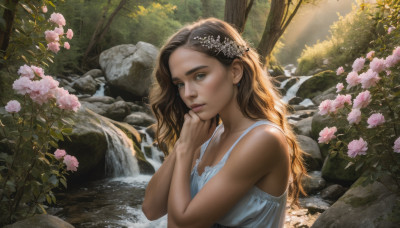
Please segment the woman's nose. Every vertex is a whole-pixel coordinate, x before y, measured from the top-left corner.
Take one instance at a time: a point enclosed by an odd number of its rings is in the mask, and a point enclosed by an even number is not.
[[[197,92],[194,86],[192,85],[190,84],[192,83],[187,83],[184,88],[184,95],[187,97],[193,97],[197,96]]]

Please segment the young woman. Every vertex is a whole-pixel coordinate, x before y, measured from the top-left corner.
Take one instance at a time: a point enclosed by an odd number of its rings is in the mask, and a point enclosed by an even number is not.
[[[286,203],[288,195],[296,201],[301,190],[300,179],[305,172],[302,160],[302,152],[298,146],[294,135],[286,120],[286,108],[269,78],[263,71],[257,54],[229,24],[218,19],[212,18],[196,22],[183,28],[173,35],[161,49],[154,74],[157,82],[152,91],[150,99],[153,111],[157,119],[157,142],[168,155],[163,164],[153,176],[147,187],[142,209],[148,219],[154,220],[168,213],[168,227],[283,227],[284,223]]]

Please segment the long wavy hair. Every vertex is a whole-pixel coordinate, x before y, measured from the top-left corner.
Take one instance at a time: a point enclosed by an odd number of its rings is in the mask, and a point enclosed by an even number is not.
[[[280,94],[271,81],[272,80],[265,72],[262,67],[259,56],[232,26],[221,20],[214,18],[207,19],[203,19],[182,28],[168,39],[165,45],[161,48],[153,74],[155,81],[150,93],[150,104],[156,118],[157,118],[156,131],[156,141],[163,152],[168,156],[168,151],[172,149],[179,136],[183,126],[184,116],[189,110],[178,94],[178,89],[172,82],[169,66],[169,60],[170,56],[177,48],[182,47],[188,48],[208,55],[214,57],[225,66],[229,66],[233,62],[234,58],[228,58],[222,53],[202,46],[198,39],[193,39],[197,36],[202,37],[212,35],[215,39],[218,35],[222,41],[227,38],[233,41],[238,45],[250,48],[241,56],[236,58],[242,61],[244,69],[243,75],[238,88],[237,101],[243,114],[248,118],[255,120],[263,119],[267,119],[281,127],[286,134],[287,140],[291,147],[290,157],[291,179],[289,186],[289,197],[296,203],[300,193],[305,194],[301,184],[301,176],[307,173],[303,163],[303,152],[298,144],[292,129],[286,120],[287,108],[286,104],[282,102]]]

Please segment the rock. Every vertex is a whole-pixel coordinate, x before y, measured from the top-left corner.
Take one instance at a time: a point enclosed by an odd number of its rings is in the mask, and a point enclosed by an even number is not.
[[[147,108],[140,105],[136,104],[132,102],[126,102],[127,104],[130,108],[131,112],[140,112],[151,113],[150,110],[147,109]]]
[[[155,123],[155,119],[146,113],[142,112],[134,112],[127,116],[124,120],[124,122],[126,122],[132,125],[142,126],[146,127],[150,125]]]
[[[299,79],[298,77],[291,77],[291,79],[286,83],[284,87],[283,86],[284,91],[288,91],[290,88],[291,87],[295,84],[296,84]]]
[[[269,72],[272,77],[283,75],[284,75],[284,71],[282,67],[279,65],[273,65],[269,68]]]
[[[298,104],[302,102],[304,100],[302,98],[298,97],[293,97],[295,98],[290,99],[288,103],[291,105],[296,104]]]
[[[39,214],[41,215],[36,215],[23,220],[17,222],[13,224],[5,226],[4,228],[71,228],[75,227],[70,224],[55,216],[47,214]]]
[[[154,124],[146,128],[146,130],[145,130],[153,140],[155,139],[156,125]]]
[[[359,178],[343,196],[330,207],[330,208],[320,215],[311,228],[327,227],[330,228],[353,227],[372,227],[385,228],[398,227],[400,218],[398,206],[396,211],[396,203],[399,202],[400,198],[395,192],[400,190],[395,185],[392,180],[386,177],[381,180],[383,183],[376,181],[365,186],[363,186],[367,178],[363,176]],[[396,190],[393,192],[388,190],[385,185]]]
[[[335,200],[335,201],[345,193],[346,189],[342,186],[337,184],[334,184],[326,188],[321,191],[321,197],[324,199],[331,200]]]
[[[316,96],[313,98],[312,97],[312,102],[317,105],[318,105],[323,101],[328,99],[333,100],[337,97],[336,88],[337,87],[331,87],[331,88],[325,91],[321,94]]]
[[[105,96],[95,96],[97,97],[92,97],[81,99],[81,101],[84,101],[92,103],[94,102],[98,102],[106,104],[111,104],[115,102],[115,99],[113,97]]]
[[[315,193],[324,188],[326,184],[326,182],[321,176],[321,172],[319,171],[312,171],[308,173],[309,177],[303,176],[302,180],[301,180],[303,187],[307,194]]]
[[[105,104],[101,102],[96,102],[90,103],[83,100],[85,99],[81,99],[81,102],[80,102],[83,107],[87,108],[92,111],[98,114],[103,116],[106,115],[106,111],[107,111],[110,105],[111,104]]]
[[[73,88],[82,93],[93,95],[96,92],[97,88],[97,84],[95,80],[89,75],[87,75],[76,80],[73,84]]]
[[[307,110],[299,110],[294,112],[294,114],[298,115],[301,118],[306,118],[312,116],[316,113],[316,110],[314,109],[309,109]]]
[[[141,98],[149,94],[149,89],[152,83],[152,79],[151,74],[153,70],[153,65],[159,52],[156,47],[148,43],[142,42],[138,42],[136,45],[130,44],[119,45],[104,51],[100,54],[99,62],[102,69],[105,73],[106,80],[114,93],[125,95],[127,93],[136,98]]]
[[[309,156],[304,156],[304,160],[308,171],[320,170],[320,169],[322,165],[322,159],[321,155],[320,150],[317,143],[312,139],[309,137],[301,135],[297,135],[297,139],[299,143],[301,149],[306,152]]]
[[[296,111],[309,109],[310,108],[302,105],[290,105],[291,108]]]
[[[294,131],[298,134],[300,135],[311,136],[311,129],[312,117],[308,117],[299,121],[295,124],[294,125]]]
[[[131,112],[130,107],[126,102],[122,101],[118,101],[110,105],[106,111],[105,116],[111,119],[119,121],[123,120],[127,115]]]
[[[342,184],[347,185],[351,184],[360,177],[361,173],[361,169],[357,171],[355,171],[355,165],[351,166],[346,169],[345,169],[348,164],[348,161],[341,157],[337,155],[335,156],[328,156],[326,157],[323,165],[321,170],[322,174],[322,177],[328,181]]]
[[[100,69],[94,69],[90,70],[83,75],[84,76],[90,75],[94,78],[98,78],[102,76],[104,76],[104,74],[102,70]]]
[[[311,197],[299,198],[299,202],[301,206],[307,208],[310,213],[313,214],[317,212],[321,212],[321,213],[329,209],[330,205],[330,204],[324,201],[324,200],[317,196],[313,196]]]
[[[304,98],[309,98],[311,99],[317,95],[320,94],[329,88],[330,88],[335,85],[340,80],[336,77],[336,73],[333,71],[327,70],[314,75],[314,76],[307,80],[303,83],[301,84],[299,89],[297,92],[296,96],[298,96]]]

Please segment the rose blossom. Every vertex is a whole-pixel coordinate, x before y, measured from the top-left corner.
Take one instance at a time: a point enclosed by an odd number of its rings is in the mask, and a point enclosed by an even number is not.
[[[336,99],[333,101],[332,105],[335,111],[338,109],[343,108],[345,103],[349,104],[347,105],[352,105],[351,97],[352,96],[348,94],[346,95],[337,95]]]
[[[344,87],[343,83],[339,83],[336,85],[337,91],[335,92],[339,93],[338,92],[342,91],[342,90]]]
[[[329,113],[334,111],[333,104],[333,100],[325,100],[321,102],[319,106],[319,113],[320,115],[324,115],[329,114]]]
[[[399,139],[398,137],[394,143],[394,148],[393,146],[394,152],[399,153],[400,153],[400,136]]]
[[[344,68],[343,67],[339,67],[336,72],[337,75],[339,75],[343,73],[344,73]]]
[[[60,44],[57,42],[52,42],[47,44],[47,49],[55,53],[57,53],[60,49]]]
[[[388,34],[392,34],[390,33],[396,28],[394,26],[390,26],[388,29]]]
[[[28,79],[33,79],[34,77],[34,73],[32,69],[27,65],[26,64],[22,66],[21,66],[18,71],[19,72],[17,72],[20,76],[30,78]]]
[[[381,59],[375,57],[371,62],[370,65],[370,69],[378,73],[379,73],[384,70],[385,70],[385,60],[383,58]]]
[[[375,54],[375,51],[369,51],[371,52],[367,53],[366,58],[371,59],[372,59]]]
[[[67,110],[72,110],[76,112],[80,107],[81,105],[78,99],[75,95],[71,95],[68,91],[62,88],[57,88],[56,93],[57,103],[59,107],[59,108]]]
[[[352,109],[352,110],[348,115],[347,120],[348,120],[350,124],[358,124],[361,120],[361,111],[358,109]]]
[[[68,29],[66,35],[66,36],[68,39],[72,39],[74,34],[73,35],[73,31],[70,29]]]
[[[32,82],[28,77],[20,77],[19,79],[15,80],[12,86],[13,88],[17,93],[18,94],[25,95],[26,93],[30,93],[31,89],[30,90]]]
[[[390,55],[386,57],[385,62],[385,66],[388,68],[390,68],[396,65],[400,60],[400,58],[396,58],[394,55]]]
[[[370,69],[368,71],[364,73],[359,76],[361,80],[360,80],[363,89],[367,89],[371,87],[371,86],[375,86],[377,82],[381,79],[378,74],[378,73]]]
[[[335,127],[330,127],[332,128],[325,127],[324,129],[320,131],[319,135],[320,137],[318,139],[318,143],[326,143],[326,144],[333,139],[337,137],[334,135],[337,130],[337,128]]]
[[[70,49],[70,44],[68,42],[64,42],[64,48],[68,50]]]
[[[69,155],[65,155],[64,158],[63,163],[66,164],[68,172],[69,171],[77,171],[77,166],[78,168],[79,163],[76,158],[76,157]]]
[[[57,27],[54,29],[54,33],[55,31],[58,35],[62,36],[64,33],[64,29],[60,26],[61,27]]]
[[[34,73],[40,77],[43,77],[44,75],[44,70],[42,68],[34,66],[35,65],[32,65],[30,66]]]
[[[48,31],[45,31],[45,38],[48,43],[55,42],[59,41],[59,36],[60,34],[55,31],[50,30],[46,30]]]
[[[21,107],[20,103],[19,102],[15,100],[10,100],[12,101],[9,101],[5,107],[5,110],[10,113],[18,113],[20,111]]]
[[[65,26],[66,24],[65,18],[64,18],[62,14],[58,13],[52,13],[50,17],[50,22],[52,22],[59,25],[60,26]]]
[[[365,59],[361,57],[359,58],[357,58],[354,62],[352,66],[353,70],[353,71],[357,72],[361,70],[364,67]]]
[[[58,160],[62,159],[66,154],[66,151],[65,150],[57,149],[54,153],[55,158]]]
[[[48,9],[47,10],[47,6],[42,6],[41,8],[43,13],[47,13]]]
[[[353,104],[353,108],[357,108],[358,109],[367,107],[370,102],[371,102],[371,98],[370,93],[367,89],[366,91],[359,93],[359,94],[354,100]]]
[[[380,113],[377,113],[373,114],[368,118],[367,123],[369,124],[368,128],[372,128],[382,124],[386,121],[385,120],[384,116]]]
[[[393,55],[398,58],[400,58],[400,46],[398,47],[396,47],[393,51]]]
[[[367,142],[361,138],[358,140],[354,140],[348,144],[348,153],[347,151],[348,156],[353,158],[357,156],[358,155],[365,155],[368,148],[367,146]]]
[[[357,72],[353,71],[351,72],[350,72],[346,78],[346,82],[348,83],[347,89],[351,88],[351,87],[355,86],[360,83],[360,78],[358,76]]]

